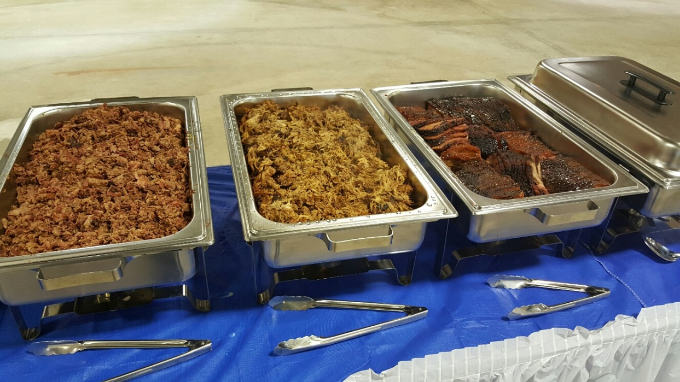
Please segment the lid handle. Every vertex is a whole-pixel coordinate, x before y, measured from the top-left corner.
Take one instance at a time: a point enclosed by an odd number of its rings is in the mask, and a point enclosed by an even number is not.
[[[675,93],[673,91],[668,89],[641,75],[627,71],[624,73],[630,76],[628,80],[621,80],[620,83],[625,86],[626,86],[627,90],[631,90],[649,99],[657,104],[662,105],[673,105],[665,100],[666,95]],[[659,93],[655,98],[653,94],[635,86],[637,79],[639,79],[659,89]]]

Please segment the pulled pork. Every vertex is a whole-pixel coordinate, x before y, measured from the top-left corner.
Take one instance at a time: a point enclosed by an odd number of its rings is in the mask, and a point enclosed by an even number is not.
[[[240,130],[258,210],[267,219],[278,222],[295,223],[412,210],[411,189],[405,169],[398,166],[389,166],[381,157],[380,145],[369,134],[368,127],[352,117],[343,109],[333,106],[323,111],[319,108],[297,105],[283,108],[271,101],[267,101],[247,110],[241,119]]]
[[[66,122],[60,122],[40,136],[31,149],[29,162],[14,165],[17,188],[17,201],[2,223],[5,232],[0,236],[0,257],[15,256],[75,248],[159,238],[176,233],[188,224],[192,217],[188,151],[185,133],[180,120],[155,113],[132,111],[125,107],[104,107],[88,110]]]

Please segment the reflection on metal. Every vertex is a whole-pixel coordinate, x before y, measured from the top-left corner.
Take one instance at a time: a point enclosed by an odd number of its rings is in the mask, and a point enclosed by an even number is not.
[[[275,288],[279,283],[300,280],[318,280],[345,276],[364,273],[377,270],[395,271],[398,282],[402,285],[410,285],[415,264],[416,251],[396,254],[335,261],[288,268],[272,268],[268,266],[263,258],[260,246],[256,243],[250,248],[257,260],[255,271],[258,303],[263,304],[268,302],[274,295]]]
[[[523,306],[515,308],[508,314],[508,318],[512,320],[556,312],[594,302],[609,297],[610,289],[599,287],[580,284],[574,284],[544,280],[532,279],[520,276],[515,276],[495,275],[488,279],[489,285],[496,288],[515,289],[520,289],[530,287],[586,293],[588,297],[549,306],[541,303]]]
[[[319,307],[397,312],[404,312],[406,316],[332,336],[328,337],[320,337],[314,335],[283,341],[273,350],[276,355],[288,355],[318,348],[359,337],[364,335],[416,321],[426,317],[428,308],[393,304],[332,300],[315,300],[311,298],[302,296],[282,296],[273,298],[269,304],[273,309],[285,311],[296,310],[305,310]]]
[[[43,320],[74,313],[78,315],[84,315],[146,305],[156,300],[180,297],[186,298],[196,310],[206,312],[210,310],[210,295],[207,282],[207,275],[205,266],[204,251],[201,247],[195,251],[198,272],[186,284],[182,284],[162,287],[153,287],[105,293],[95,295],[79,297],[75,300],[43,306],[40,316],[28,322],[20,306],[9,306],[24,340],[33,340],[41,334]],[[191,284],[191,290],[188,284]]]

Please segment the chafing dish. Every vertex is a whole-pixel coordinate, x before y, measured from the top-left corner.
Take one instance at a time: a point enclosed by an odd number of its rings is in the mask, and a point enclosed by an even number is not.
[[[675,127],[680,119],[679,100],[676,95],[680,90],[680,83],[646,67],[640,63],[621,57],[550,58],[540,62],[532,75],[519,76],[510,78],[522,91],[568,122],[568,124],[591,140],[596,145],[612,155],[638,178],[650,186],[650,192],[634,206],[646,217],[656,217],[680,214],[680,131]]]
[[[680,83],[637,62],[627,58],[605,56],[601,57],[560,58],[542,60],[537,66],[533,74],[509,77],[523,95],[558,118],[563,124],[583,136],[649,187],[649,193],[623,199],[613,217],[583,241],[597,253],[605,251],[618,235],[635,232],[645,234],[645,242],[654,253],[669,261],[677,259],[660,241],[677,242],[677,230],[680,226],[680,166],[680,133],[676,127],[680,114],[677,95],[680,90]]]
[[[223,95],[221,99],[224,120],[245,240],[250,243],[257,242],[262,243],[262,252],[267,266],[279,268],[359,258],[375,255],[393,254],[415,251],[423,241],[427,222],[456,217],[457,213],[440,190],[434,184],[428,175],[390,128],[366,95],[361,89],[274,91],[270,93],[258,93]],[[408,170],[408,176],[414,188],[413,197],[416,207],[409,211],[294,224],[274,222],[265,218],[257,211],[239,131],[239,120],[245,109],[266,100],[270,100],[281,106],[298,104],[325,108],[331,105],[339,106],[368,125],[370,134],[380,144],[384,159],[391,165],[400,165]]]
[[[214,243],[207,184],[206,171],[196,97],[132,98],[99,99],[86,102],[47,105],[31,107],[21,122],[6,151],[0,159],[0,217],[5,217],[16,199],[16,186],[13,165],[26,161],[33,144],[41,133],[54,127],[55,123],[67,120],[87,109],[98,107],[105,103],[112,106],[125,106],[133,110],[157,112],[180,119],[186,129],[190,164],[190,179],[193,192],[192,201],[193,217],[189,224],[178,233],[162,238],[57,251],[16,257],[0,258],[0,301],[11,306],[73,298],[112,292],[183,282],[192,277],[196,271],[195,252]]]
[[[584,141],[552,119],[528,101],[495,80],[475,80],[454,82],[442,81],[376,88],[371,91],[384,110],[389,120],[409,147],[423,158],[423,162],[429,166],[457,196],[454,200],[454,206],[462,211],[458,223],[467,234],[469,240],[480,243],[580,229],[600,224],[606,218],[615,199],[622,196],[647,192],[646,187]],[[495,97],[506,103],[520,128],[531,131],[549,146],[564,154],[575,158],[588,169],[611,183],[608,187],[509,200],[497,200],[484,197],[473,192],[462,183],[425,142],[396,109],[401,106],[425,106],[425,102],[430,99],[450,96]]]

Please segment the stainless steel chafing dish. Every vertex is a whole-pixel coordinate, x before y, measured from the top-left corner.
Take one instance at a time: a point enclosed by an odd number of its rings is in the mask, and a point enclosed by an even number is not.
[[[680,132],[676,127],[680,118],[677,94],[680,90],[680,83],[626,57],[600,57],[558,58],[542,60],[537,66],[533,74],[509,77],[523,95],[554,115],[566,126],[582,135],[648,186],[650,193],[622,199],[612,217],[584,238],[584,243],[597,253],[605,251],[619,235],[637,232],[643,234],[645,243],[652,251],[665,260],[674,261],[680,258],[680,254],[669,250],[663,243],[677,243],[680,223]]]
[[[571,132],[552,119],[528,101],[495,80],[475,80],[471,81],[421,83],[417,84],[376,88],[371,91],[385,111],[391,123],[398,131],[409,147],[423,157],[423,161],[430,166],[458,197],[454,199],[454,207],[465,211],[457,221],[471,241],[479,243],[579,229],[600,224],[606,218],[615,198],[622,196],[646,192],[646,187]],[[401,115],[396,108],[402,106],[424,106],[427,100],[451,96],[495,97],[507,104],[517,124],[524,130],[530,130],[549,146],[564,154],[575,158],[590,170],[611,183],[609,187],[548,195],[535,196],[509,200],[497,200],[484,197],[473,192],[460,181]]]
[[[16,199],[16,186],[13,165],[27,160],[30,149],[41,133],[54,127],[55,123],[67,120],[87,109],[97,107],[105,103],[112,106],[123,105],[133,110],[157,112],[180,119],[186,129],[190,164],[190,180],[194,192],[192,198],[193,218],[189,224],[178,233],[163,238],[58,251],[16,257],[0,258],[0,300],[10,306],[67,299],[105,293],[183,282],[192,277],[196,271],[194,252],[210,245],[214,242],[208,193],[206,171],[196,97],[132,98],[101,99],[84,102],[38,106],[31,107],[21,122],[6,151],[0,160],[0,217],[5,217]]]
[[[621,57],[550,58],[540,62],[532,75],[517,76],[510,78],[523,92],[553,112],[605,151],[612,155],[638,178],[650,186],[650,192],[633,205],[646,217],[656,217],[680,214],[680,131],[676,128],[680,117],[677,94],[680,90],[680,83],[634,61]]]
[[[424,237],[427,222],[456,217],[457,213],[440,190],[434,184],[428,175],[390,128],[366,95],[361,89],[335,89],[316,91],[274,91],[270,93],[257,93],[226,95],[221,97],[224,121],[242,222],[244,237],[247,242],[261,242],[266,264],[274,268],[279,268],[359,258],[375,255],[393,254],[413,251],[420,247]],[[391,165],[400,165],[408,170],[408,176],[414,188],[413,198],[416,207],[410,211],[295,224],[279,223],[266,219],[258,213],[254,198],[239,130],[239,120],[245,109],[268,99],[282,106],[291,105],[296,103],[324,108],[330,105],[337,105],[368,125],[370,134],[380,144],[384,159]]]

